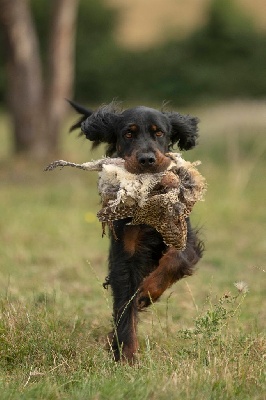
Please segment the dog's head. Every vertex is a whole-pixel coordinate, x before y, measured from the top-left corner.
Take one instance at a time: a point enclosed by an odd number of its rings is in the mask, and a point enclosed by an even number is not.
[[[131,173],[158,172],[165,170],[170,163],[170,159],[164,155],[176,145],[181,150],[188,150],[192,148],[196,145],[198,134],[197,129],[198,119],[187,115],[183,115],[177,112],[165,112],[143,106],[127,109],[123,111],[111,103],[110,105],[102,107],[93,113],[80,123],[81,129],[87,139],[93,142],[93,147],[97,146],[101,143],[107,143],[107,155],[121,157],[126,160],[125,166]]]

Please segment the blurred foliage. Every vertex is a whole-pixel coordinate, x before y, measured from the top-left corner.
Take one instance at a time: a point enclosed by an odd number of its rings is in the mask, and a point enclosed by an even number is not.
[[[81,0],[80,4],[77,31],[76,64],[76,80],[75,97],[80,101],[93,103],[108,102],[114,98],[127,99],[127,101],[138,101],[161,102],[166,99],[182,105],[205,100],[213,100],[237,97],[264,97],[266,92],[266,74],[265,70],[266,58],[266,35],[257,32],[251,20],[230,0],[212,0],[209,7],[207,24],[182,41],[175,40],[145,51],[131,51],[119,47],[115,41],[113,34],[119,16],[117,11],[107,8],[102,0]],[[32,0],[32,8],[40,38],[41,51],[44,62],[47,49],[47,39],[49,35],[49,15],[51,11],[46,0]],[[4,85],[3,71],[0,69],[0,95],[3,99]]]
[[[124,72],[121,76],[121,89],[126,86],[126,79],[129,87],[128,93],[132,96],[142,98],[146,95],[149,100],[155,99],[159,101],[166,99],[181,104],[186,104],[203,100],[209,100],[233,97],[261,97],[266,95],[266,74],[265,70],[266,58],[266,37],[256,32],[251,20],[237,8],[231,0],[214,0],[210,3],[209,16],[206,25],[181,42],[174,40],[158,48],[153,49],[127,57],[129,62],[123,65]]]
[[[210,7],[208,22],[204,28],[195,33],[182,44],[183,51],[187,56],[188,60],[187,67],[187,72],[194,89],[199,88],[197,95],[201,96],[206,94],[211,97],[216,97],[223,98],[236,96],[241,97],[256,97],[265,96],[266,92],[266,75],[265,71],[266,55],[266,36],[256,32],[251,20],[236,7],[232,1],[228,0],[213,0]]]

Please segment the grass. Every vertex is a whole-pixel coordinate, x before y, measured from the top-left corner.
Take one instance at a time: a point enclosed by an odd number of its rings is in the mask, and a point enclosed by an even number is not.
[[[193,111],[202,117],[202,133],[201,146],[185,156],[191,160],[202,159],[201,170],[210,184],[205,202],[197,205],[193,213],[194,224],[199,226],[206,243],[206,253],[195,275],[174,285],[148,313],[141,313],[139,331],[140,347],[138,364],[134,367],[116,364],[105,349],[106,336],[110,328],[111,314],[111,294],[100,286],[106,276],[107,238],[101,239],[101,228],[94,215],[99,207],[95,174],[71,169],[49,173],[42,173],[43,166],[31,164],[23,160],[15,161],[7,158],[10,147],[6,117],[0,119],[0,129],[3,140],[0,169],[1,188],[0,205],[0,377],[1,399],[170,399],[265,399],[266,387],[266,341],[265,328],[266,314],[265,249],[265,199],[266,189],[263,183],[265,172],[265,128],[257,118],[242,126],[238,126],[244,107],[238,106],[239,117],[226,127],[220,122],[215,128],[215,122],[236,113],[233,105],[226,108],[200,109]],[[65,136],[62,158],[80,162],[88,160],[92,157],[83,141],[72,136]],[[247,282],[248,292],[242,287],[234,282]]]

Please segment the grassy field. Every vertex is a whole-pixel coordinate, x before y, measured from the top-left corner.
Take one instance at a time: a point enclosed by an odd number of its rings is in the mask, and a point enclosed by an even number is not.
[[[1,303],[0,326],[0,377],[1,399],[142,399],[242,399],[266,399],[266,336],[265,332],[266,310],[266,271],[265,156],[265,104],[236,103],[191,111],[202,119],[200,146],[185,156],[191,160],[202,159],[201,171],[206,177],[209,185],[205,202],[197,204],[193,213],[193,223],[201,228],[201,233],[206,243],[206,252],[196,274],[192,277],[179,282],[164,294],[160,302],[141,315],[139,331],[140,345],[138,364],[134,367],[116,364],[105,349],[106,336],[110,328],[111,314],[111,293],[103,289],[101,284],[106,276],[107,238],[101,238],[101,228],[94,214],[99,207],[95,174],[72,169],[43,173],[43,165],[32,164],[24,160],[12,160],[9,155],[8,122],[4,115],[0,121],[1,148],[0,179],[1,185],[0,208],[0,299]],[[62,158],[78,162],[86,161],[101,154],[90,154],[88,143],[73,136],[64,135]]]

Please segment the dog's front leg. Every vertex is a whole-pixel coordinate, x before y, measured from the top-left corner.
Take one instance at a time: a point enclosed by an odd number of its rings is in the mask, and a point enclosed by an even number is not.
[[[180,258],[178,252],[174,247],[170,247],[160,260],[157,268],[144,279],[140,287],[138,296],[137,303],[139,310],[140,310],[148,306],[153,302],[156,302],[167,288],[169,288],[177,279],[178,281],[177,273],[180,268]]]
[[[120,268],[119,274],[116,272],[110,274],[110,284],[112,288],[113,298],[113,330],[109,335],[109,342],[115,361],[127,361],[130,363],[134,362],[135,355],[138,349],[137,332],[137,317],[136,294],[137,293],[130,289],[130,285],[129,276],[124,269],[123,273]]]
[[[139,281],[137,284],[132,274],[134,272],[130,260],[124,251],[122,242],[118,239],[117,241],[112,240],[110,252],[109,265],[109,282],[112,289],[113,301],[113,322],[114,326],[113,330],[109,335],[109,342],[115,361],[126,361],[130,363],[134,363],[135,355],[138,349],[137,333],[137,313],[136,298]]]
[[[186,276],[189,276],[193,274],[195,266],[201,257],[203,249],[202,244],[198,239],[196,233],[190,228],[190,224],[188,222],[188,235],[187,246],[184,251],[179,251],[174,247],[169,247],[165,253],[160,259],[158,267],[151,272],[143,281],[140,286],[137,301],[138,310],[141,310],[149,305],[153,302],[157,301],[166,289],[170,287],[172,284]]]

